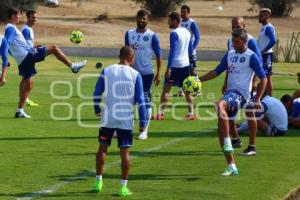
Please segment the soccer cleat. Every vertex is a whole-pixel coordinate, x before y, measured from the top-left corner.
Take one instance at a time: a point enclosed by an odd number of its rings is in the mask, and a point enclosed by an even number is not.
[[[30,100],[29,100],[25,102],[25,105],[31,107],[36,107],[40,105]]]
[[[164,114],[158,114],[154,116],[153,115],[151,119],[154,120],[164,120]]]
[[[125,184],[123,187],[122,185],[118,194],[119,196],[123,197],[128,196],[133,194],[127,187]]]
[[[96,192],[101,192],[102,190],[103,185],[103,181],[101,180],[96,180],[94,184],[93,191]]]
[[[240,154],[243,156],[252,156],[256,155],[256,151],[255,146],[252,146],[248,145],[248,147]]]
[[[71,71],[74,73],[78,73],[82,67],[83,68],[87,63],[87,60],[84,60],[84,61],[76,63],[72,63],[71,67]]]
[[[146,140],[148,137],[146,132],[141,132],[138,137],[138,140]]]
[[[242,146],[242,142],[241,142],[240,138],[236,138],[238,139],[231,139],[232,147],[235,148],[240,148]]]
[[[224,176],[239,175],[239,173],[237,169],[235,170],[230,167],[226,168],[228,169],[224,169],[226,170],[220,175]]]
[[[16,112],[15,114],[15,118],[30,118],[32,117],[28,115],[24,112]]]
[[[189,114],[188,114],[183,118],[186,120],[195,120],[195,118],[196,120],[195,115],[191,114],[193,115]]]
[[[234,148],[233,150],[232,145],[226,144],[225,145],[224,143],[223,148],[224,153],[233,153],[234,152]]]

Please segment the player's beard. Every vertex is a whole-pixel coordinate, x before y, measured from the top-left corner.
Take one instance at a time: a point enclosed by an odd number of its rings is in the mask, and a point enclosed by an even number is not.
[[[139,29],[145,29],[147,25],[147,23],[137,23],[138,30]]]

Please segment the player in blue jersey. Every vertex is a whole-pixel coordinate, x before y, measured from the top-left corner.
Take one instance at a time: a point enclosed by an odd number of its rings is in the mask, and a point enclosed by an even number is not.
[[[42,61],[49,55],[53,54],[59,60],[69,67],[73,73],[78,73],[80,69],[86,65],[87,61],[76,63],[72,63],[63,53],[58,47],[54,45],[46,46],[41,46],[32,48],[27,42],[21,32],[16,26],[19,22],[20,14],[20,10],[13,8],[9,8],[7,14],[9,21],[5,28],[5,37],[8,43],[10,53],[15,59],[19,69],[19,74],[22,78],[20,85],[20,97],[19,101],[18,108],[15,114],[15,118],[32,118],[24,112],[23,108],[24,104],[30,93],[33,86],[33,76],[36,74],[35,63]]]
[[[25,39],[30,46],[31,47],[33,48],[34,46],[34,36],[33,27],[37,21],[37,14],[35,10],[28,10],[26,13],[27,22],[23,26],[21,29],[21,31]],[[38,106],[38,104],[33,101],[30,100],[29,97],[28,97],[25,102],[25,105],[33,107],[36,106]]]
[[[169,28],[174,29],[170,34],[170,51],[169,55],[167,68],[165,74],[165,81],[160,101],[160,108],[159,112],[156,116],[152,116],[154,120],[164,120],[164,110],[167,104],[168,100],[168,95],[170,91],[172,86],[182,87],[183,81],[186,78],[190,75],[190,68],[189,55],[191,55],[192,51],[191,35],[187,29],[180,26],[181,19],[179,13],[173,12],[169,15],[168,24],[169,22]],[[188,113],[185,117],[186,120],[194,120],[195,118],[193,110],[193,99],[192,95],[188,92],[185,93],[186,100],[188,104]]]
[[[284,105],[288,113],[289,118],[288,119],[288,124],[295,127],[300,128],[300,97],[294,99],[289,95],[287,94],[281,97],[281,101]]]
[[[261,62],[262,64],[262,58],[260,50],[256,41],[248,32],[247,39],[247,41],[246,46],[256,54]],[[230,130],[232,137],[232,144],[234,148],[238,148],[241,147],[242,143],[238,135],[236,127],[234,121],[230,121]],[[243,28],[245,29],[246,25],[245,25],[243,17],[233,17],[231,23],[232,27],[232,31]],[[227,47],[228,51],[233,50],[234,50],[233,42],[232,41],[232,37],[228,39],[227,43]],[[227,84],[227,79],[228,73],[226,73],[226,78],[225,76],[224,83],[222,89],[222,93],[224,94],[226,90]],[[252,86],[252,91],[256,91],[256,88],[255,77],[254,75]]]
[[[260,10],[259,17],[259,21],[262,25],[261,31],[260,31],[258,39],[258,45],[259,45],[263,60],[263,67],[265,72],[267,76],[268,81],[266,89],[267,94],[271,96],[272,96],[272,87],[273,89],[272,81],[272,77],[273,71],[272,73],[273,52],[272,47],[276,44],[277,40],[276,33],[274,26],[270,23],[271,10],[267,8],[264,8]]]
[[[9,64],[8,59],[8,46],[6,38],[2,35],[0,33],[0,54],[2,61],[2,65],[0,73],[0,86],[1,86],[5,85],[6,81],[6,74],[7,68]]]
[[[128,30],[125,35],[125,45],[130,46],[135,50],[135,61],[133,64],[133,68],[137,70],[142,76],[144,92],[145,96],[145,100],[148,113],[149,119],[147,126],[144,132],[141,132],[137,139],[144,140],[148,138],[148,129],[152,113],[151,102],[151,91],[153,79],[156,86],[160,83],[161,65],[162,61],[161,54],[161,50],[160,46],[159,39],[156,33],[147,28],[148,20],[149,15],[147,11],[143,10],[139,10],[137,13],[136,18],[137,27],[132,29]],[[152,61],[152,53],[154,52],[156,58],[156,62],[157,68],[156,74],[154,77],[154,71]]]
[[[196,63],[196,57],[197,53],[196,51],[198,46],[200,42],[200,31],[199,27],[197,23],[194,19],[190,18],[190,7],[186,5],[183,5],[181,8],[181,27],[187,28],[191,34],[191,40],[193,48],[192,54],[190,56],[190,67],[191,67],[190,71],[191,75],[196,76],[197,76],[197,74],[195,70],[197,66]],[[180,88],[179,93],[174,95],[175,96],[184,96],[184,94],[182,88]],[[199,93],[195,94],[198,95],[199,95]]]
[[[95,115],[100,116],[101,114],[101,123],[99,133],[99,148],[96,157],[96,180],[93,191],[98,192],[102,190],[103,183],[102,178],[104,167],[105,158],[107,153],[108,146],[110,146],[114,132],[116,132],[118,140],[118,147],[120,148],[121,164],[121,187],[119,193],[120,196],[126,196],[132,194],[127,187],[128,175],[130,166],[129,153],[129,149],[132,145],[133,137],[134,107],[136,103],[138,103],[138,107],[140,122],[139,124],[140,130],[138,131],[143,132],[147,124],[147,114],[144,97],[142,78],[138,72],[130,66],[134,61],[134,50],[129,46],[121,48],[119,56],[120,60],[119,64],[112,65],[105,68],[102,72],[96,84],[94,95]],[[102,94],[104,94],[104,108],[102,112],[99,105]]]
[[[224,71],[228,71],[227,87],[224,96],[216,104],[218,115],[218,124],[219,140],[228,164],[228,167],[222,175],[226,176],[237,175],[238,171],[233,156],[233,149],[230,138],[230,131],[229,120],[233,120],[237,113],[239,107],[244,107],[249,102],[252,80],[254,73],[257,75],[260,80],[260,84],[258,88],[257,95],[255,100],[257,107],[259,107],[261,98],[265,89],[266,83],[266,76],[260,64],[259,59],[255,53],[246,47],[248,35],[245,29],[237,29],[232,32],[233,40],[233,45],[235,50],[229,51],[226,54],[222,59],[220,64],[216,68],[216,69],[209,72],[200,78],[202,82],[210,80],[218,76]],[[257,125],[253,111],[249,112],[246,112],[248,119],[250,134],[256,135]],[[255,152],[255,147],[253,145],[256,141],[249,141],[251,142],[247,149],[243,152]]]

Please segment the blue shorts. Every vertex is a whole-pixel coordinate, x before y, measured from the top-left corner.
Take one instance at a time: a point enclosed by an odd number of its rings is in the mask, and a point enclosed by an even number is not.
[[[227,103],[227,110],[228,117],[232,118],[236,116],[238,112],[239,108],[241,108],[246,102],[244,98],[238,91],[234,90],[229,90],[227,91],[226,91],[222,99]]]
[[[265,73],[267,76],[271,76],[273,74],[272,70],[273,54],[274,53],[267,53],[262,55],[263,61],[263,69]]]
[[[31,50],[33,51],[28,52],[27,56],[25,58],[19,66],[18,65],[19,71],[19,75],[23,77],[24,79],[28,79],[35,75],[37,73],[35,67],[35,63],[39,62],[44,60],[46,56],[46,52],[47,48],[44,46],[40,46],[42,47],[38,47]]]
[[[104,145],[109,146],[111,145],[111,141],[115,131],[116,131],[118,142],[118,147],[121,148],[127,148],[132,146],[133,140],[133,135],[132,130],[119,129],[115,128],[111,128],[101,127],[99,130],[98,140],[100,144]]]
[[[169,79],[165,79],[165,80],[164,84],[170,86],[175,86],[182,87],[184,79],[188,77],[190,74],[190,66],[186,66],[188,67],[180,68],[172,68],[171,70],[171,74]]]
[[[154,75],[155,74],[150,74],[146,75],[142,75],[143,86],[144,92],[144,97],[146,105],[146,108],[150,108],[151,106],[151,104],[150,104],[152,100],[151,98],[152,86]]]
[[[270,123],[268,129],[267,127],[266,135],[269,136],[284,136],[287,131],[284,131],[279,129],[275,126],[271,124]]]

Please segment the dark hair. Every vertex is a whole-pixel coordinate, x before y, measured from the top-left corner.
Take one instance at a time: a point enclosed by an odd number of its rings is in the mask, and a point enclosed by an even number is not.
[[[7,13],[8,20],[9,18],[10,20],[13,15],[16,15],[21,12],[16,8],[10,7],[12,8],[8,8]]]
[[[120,50],[119,54],[119,58],[121,59],[125,59],[130,55],[133,53],[134,55],[134,49],[133,51],[132,47],[128,46],[123,46]]]
[[[175,20],[179,23],[181,22],[181,17],[179,13],[175,12],[171,12],[168,16],[170,19]]]
[[[300,72],[298,72],[297,74],[298,78],[300,76]]]
[[[29,16],[36,13],[36,10],[29,10],[25,12],[27,13],[26,14],[27,18],[31,17]]]
[[[148,18],[149,14],[146,10],[139,10],[137,13],[136,17],[142,17],[147,16]]]
[[[286,94],[287,95],[283,95],[280,100],[283,104],[286,104],[288,102],[293,101],[293,99],[290,95]]]
[[[247,40],[248,36],[247,31],[245,29],[241,28],[240,29],[236,29],[232,31],[232,36],[234,37],[238,37],[243,40]]]
[[[186,5],[182,5],[181,8],[181,10],[187,10],[188,13],[190,13],[190,7]]]

